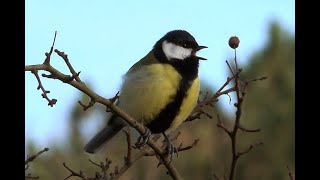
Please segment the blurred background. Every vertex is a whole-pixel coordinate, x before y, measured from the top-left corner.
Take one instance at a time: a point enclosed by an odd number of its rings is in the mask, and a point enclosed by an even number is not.
[[[119,89],[123,74],[137,61],[150,51],[155,42],[167,32],[174,29],[186,29],[197,39],[198,43],[210,47],[201,52],[201,56],[206,57],[209,61],[201,61],[199,72],[201,82],[201,90],[212,94],[225,82],[229,72],[225,60],[233,61],[234,51],[228,45],[228,41],[231,36],[239,36],[240,44],[237,50],[237,60],[243,69],[242,78],[247,79],[268,76],[267,80],[251,83],[246,96],[241,123],[248,128],[262,128],[260,133],[246,133],[238,132],[238,149],[243,149],[261,140],[265,145],[258,147],[239,159],[236,171],[236,179],[258,179],[263,180],[276,179],[289,179],[287,165],[293,173],[295,169],[295,75],[295,5],[293,0],[274,1],[276,0],[220,1],[201,0],[197,1],[173,1],[165,0],[156,2],[144,1],[93,1],[95,2],[33,0],[26,1],[25,28],[25,65],[41,64],[45,58],[44,53],[50,50],[55,31],[58,31],[55,48],[67,53],[72,64],[76,71],[81,71],[80,78],[97,93],[107,98],[113,97]],[[97,162],[102,161],[107,157],[112,160],[111,168],[122,165],[126,150],[126,142],[124,134],[120,134],[109,148],[107,153],[103,151],[96,155],[89,155],[83,152],[83,145],[105,124],[106,111],[102,105],[96,105],[85,113],[76,101],[90,101],[85,95],[68,85],[52,79],[42,79],[44,87],[50,91],[49,97],[59,99],[54,107],[47,106],[47,101],[41,97],[41,92],[37,90],[37,81],[31,72],[25,72],[25,155],[31,155],[47,147],[51,150],[43,154],[30,164],[29,172],[43,179],[63,179],[70,174],[61,164],[65,162],[76,171],[81,170],[92,176],[99,169],[88,162],[88,157]],[[231,102],[228,96],[221,96],[213,108],[206,108],[207,112],[212,115],[212,119],[204,118],[183,124],[177,131],[182,133],[177,143],[190,144],[196,139],[200,139],[198,145],[189,151],[180,152],[178,158],[174,157],[173,162],[183,179],[213,179],[213,172],[221,177],[230,171],[231,153],[230,140],[224,132],[216,126],[217,122],[216,114],[219,114],[224,123],[231,126],[234,120],[236,109],[233,105],[236,97],[231,94]],[[170,179],[165,173],[165,167],[156,168],[158,161],[155,157],[145,157],[132,166],[120,179]],[[53,53],[51,64],[64,73],[70,72],[60,57]]]

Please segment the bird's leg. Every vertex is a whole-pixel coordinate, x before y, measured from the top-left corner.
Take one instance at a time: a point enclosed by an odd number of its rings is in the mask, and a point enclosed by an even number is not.
[[[136,143],[135,142],[135,147],[136,147],[141,150],[147,142],[149,139],[151,135],[151,131],[146,127],[145,128],[145,133],[139,137]]]
[[[166,141],[166,145],[167,155],[170,155],[170,159],[169,163],[171,162],[173,154],[176,153],[178,158],[178,149],[172,144],[170,140],[164,132],[161,134],[163,134]]]

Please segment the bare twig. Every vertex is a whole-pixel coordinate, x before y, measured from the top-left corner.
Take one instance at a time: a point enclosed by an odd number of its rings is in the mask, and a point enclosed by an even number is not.
[[[87,87],[84,82],[81,81],[77,74],[72,67],[67,58],[66,54],[58,50],[55,50],[56,53],[65,60],[73,76],[75,77],[76,81],[65,81],[70,79],[70,76],[64,74],[54,68],[48,63],[41,64],[35,65],[31,65],[25,66],[25,71],[29,71],[44,70],[49,72],[55,77],[61,81],[70,85],[76,88],[90,97],[92,101],[105,105],[109,108],[116,114],[130,125],[136,129],[140,134],[145,134],[145,129],[143,125],[139,123],[130,116],[115,105],[114,106],[113,102],[97,94]],[[175,168],[171,162],[170,164],[168,159],[162,155],[164,150],[159,147],[152,139],[148,139],[147,143],[159,156],[168,170],[170,176],[174,179],[181,179],[179,174]]]
[[[109,170],[110,164],[113,162],[107,158],[106,157],[105,162],[106,163],[100,162],[100,165],[96,163],[89,159],[90,162],[99,167],[100,167],[101,170],[103,174],[102,178],[105,179],[109,178],[107,177],[107,172],[108,168]]]
[[[248,153],[254,148],[258,146],[263,144],[263,142],[258,142],[258,143],[250,145],[247,149],[241,152],[238,152],[237,154],[237,158],[238,158],[243,155]]]
[[[114,97],[109,100],[114,103],[119,97],[119,95],[120,91],[118,91]]]
[[[89,161],[90,162],[95,165],[99,167],[101,167],[101,165],[95,162],[90,159],[88,159]]]
[[[237,99],[237,103],[233,104],[237,108],[235,120],[233,128],[230,130],[226,127],[224,125],[220,119],[219,115],[217,115],[218,122],[217,127],[221,128],[228,135],[231,140],[231,146],[232,158],[229,177],[229,180],[233,180],[235,172],[236,164],[240,156],[250,152],[254,148],[263,143],[261,142],[257,143],[249,146],[249,148],[241,152],[237,152],[236,145],[236,135],[239,128],[242,132],[259,132],[261,129],[247,129],[240,125],[240,121],[242,113],[242,109],[244,100],[249,82],[253,81],[262,80],[266,79],[266,77],[251,79],[244,82],[240,82],[240,74],[243,70],[239,67],[237,62],[236,49],[239,43],[239,39],[236,36],[236,41],[229,41],[229,45],[235,50],[234,60],[236,69],[235,72],[227,60],[226,59],[226,63],[232,75],[232,76],[227,78],[227,80],[223,86],[219,89],[211,99],[218,98],[220,95],[225,94],[229,96],[229,93],[235,91]],[[223,89],[234,79],[234,86],[228,89],[223,91]],[[215,174],[214,175],[215,179],[219,179]],[[227,179],[226,174],[225,174],[223,179]],[[199,109],[195,112],[199,114]]]
[[[44,148],[44,149],[40,151],[36,154],[29,157],[25,160],[25,165],[26,165],[30,162],[34,160],[36,158],[41,154],[47,151],[49,151],[49,148]]]
[[[290,176],[290,180],[295,180],[295,178],[290,170],[288,165],[285,167],[287,167],[289,178]]]
[[[208,106],[213,106],[212,103],[217,102],[219,97],[222,95],[227,95],[232,92],[235,91],[235,87],[233,87],[223,91],[223,90],[226,86],[230,84],[230,83],[234,78],[236,76],[231,76],[233,77],[228,77],[226,81],[216,92],[213,96],[209,98],[207,92],[202,101],[198,100],[198,104],[197,105],[193,110],[191,114],[185,121],[192,121],[196,119],[200,119],[200,117],[203,113],[204,114],[211,119],[213,117],[207,113],[203,110],[203,107]]]
[[[92,98],[88,105],[83,104],[81,101],[78,101],[79,104],[83,107],[83,111],[85,111],[90,108],[95,104],[95,102]]]
[[[70,168],[67,166],[65,162],[63,162],[63,165],[71,174],[64,179],[65,180],[69,179],[70,177],[74,177],[73,176],[82,178],[82,180],[95,180],[95,178],[90,178],[88,177],[81,171],[78,173],[74,171]]]
[[[178,148],[178,151],[183,151],[188,150],[194,147],[198,144],[199,140],[200,139],[196,139],[191,145],[188,145],[184,147],[182,147],[182,142]]]
[[[262,130],[260,128],[256,129],[249,129],[242,127],[239,123],[238,128],[243,132],[259,132]]]
[[[29,174],[25,176],[25,179],[39,179],[39,176],[31,176],[31,174]]]
[[[220,118],[219,114],[217,114],[218,124],[217,122],[217,127],[222,128],[229,136],[230,138],[231,136],[231,131],[226,128],[222,122]]]
[[[232,159],[230,172],[229,176],[229,180],[233,180],[234,177],[236,164],[239,156],[237,155],[236,146],[236,135],[239,125],[240,120],[242,113],[242,106],[244,98],[244,97],[241,96],[240,91],[240,87],[239,89],[240,84],[239,75],[240,71],[241,70],[237,69],[237,73],[235,75],[231,67],[227,61],[227,63],[228,65],[232,74],[235,76],[235,89],[237,97],[237,102],[235,105],[237,109],[236,112],[236,119],[234,125],[234,127],[230,134],[232,151]]]
[[[231,66],[227,60],[226,61],[226,62],[231,73],[232,73],[232,74],[234,78],[236,74],[234,72]]]
[[[48,102],[48,106],[54,107],[53,106],[55,103],[56,105],[57,100],[55,99],[50,100],[48,96],[46,95],[51,92],[46,90],[45,90],[43,86],[39,76],[38,74],[38,70],[32,70],[31,72],[33,73],[36,78],[38,82],[38,85],[37,90],[41,89],[43,93],[41,94],[43,98],[45,98]]]
[[[248,84],[248,82],[245,82],[243,88],[241,87],[240,74],[243,71],[238,66],[236,58],[236,50],[235,53],[235,59],[234,57],[236,69],[236,73],[235,74],[227,60],[226,62],[234,78],[235,83],[234,88],[236,93],[237,99],[237,103],[234,104],[237,109],[236,112],[236,116],[234,124],[232,131],[230,131],[225,128],[224,127],[219,119],[218,127],[222,127],[229,136],[231,140],[232,159],[231,164],[230,172],[229,176],[229,180],[233,180],[234,178],[235,170],[237,161],[241,155],[243,155],[247,153],[255,147],[262,144],[262,142],[260,142],[256,144],[250,145],[248,149],[242,152],[237,152],[236,147],[236,137],[238,129],[240,129],[244,132],[257,132],[261,130],[259,129],[253,130],[249,130],[245,128],[240,125],[240,121],[242,113],[242,108]]]
[[[54,51],[62,58],[63,58],[70,71],[72,75],[75,79],[77,82],[82,83],[82,82],[79,77],[80,72],[77,73],[72,66],[69,61],[68,56],[68,55],[63,52],[60,51],[56,49]]]
[[[213,176],[216,180],[220,180],[220,178],[214,173],[213,172]]]
[[[194,147],[198,144],[199,140],[200,139],[196,139],[192,144],[182,147],[182,143],[180,143],[179,147],[177,149],[178,152],[185,151],[190,149]],[[149,152],[145,152],[144,156],[157,156],[158,154],[153,151]]]
[[[235,54],[234,61],[235,61],[235,65],[236,67],[234,68],[239,69],[238,66],[236,52],[236,47],[234,50]]]
[[[46,57],[45,62],[44,60],[44,64],[50,64],[50,62],[51,54],[52,54],[55,42],[57,33],[57,31],[55,31],[54,39],[51,47],[49,53],[45,53]]]
[[[47,151],[49,151],[49,148],[44,148],[44,149],[40,151],[36,154],[29,157],[27,157],[27,159],[25,161],[25,167],[26,165],[25,170],[25,171],[29,168],[29,164],[27,163],[29,163],[36,159],[38,156]],[[25,179],[39,179],[39,176],[31,176],[31,175],[29,172],[28,175],[25,175]]]
[[[109,99],[112,103],[115,103],[116,101],[119,97],[119,95],[120,91],[118,91],[115,96]],[[112,112],[112,110],[110,108],[106,107],[106,112]]]
[[[181,131],[178,131],[174,137],[173,135],[172,139],[170,136],[170,140],[171,142],[176,141],[181,134]]]
[[[245,81],[246,82],[259,81],[265,80],[269,77],[266,76],[262,76],[264,77],[250,79]]]
[[[118,172],[115,176],[114,174],[114,179],[119,179],[122,174],[128,169],[137,161],[143,157],[144,157],[147,152],[148,148],[149,150],[150,148],[149,146],[145,146],[141,149],[143,150],[141,150],[136,153],[137,154],[131,155],[131,160],[130,162],[132,163],[124,163],[124,164],[120,169],[119,167]],[[155,142],[159,140],[161,136],[162,135],[156,135],[151,139]]]
[[[124,130],[125,136],[126,134],[127,146],[127,156],[124,157],[125,161],[125,164],[127,164],[131,163],[132,145],[131,140],[131,130],[129,126],[125,132]]]

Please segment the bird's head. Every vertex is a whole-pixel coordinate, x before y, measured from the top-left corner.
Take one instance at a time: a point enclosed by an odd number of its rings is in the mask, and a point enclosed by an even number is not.
[[[164,35],[155,45],[153,49],[153,50],[157,57],[160,61],[169,63],[171,62],[195,60],[206,60],[206,58],[200,57],[196,55],[197,52],[202,49],[208,47],[198,45],[198,44],[195,39],[191,34],[184,30],[173,30]]]

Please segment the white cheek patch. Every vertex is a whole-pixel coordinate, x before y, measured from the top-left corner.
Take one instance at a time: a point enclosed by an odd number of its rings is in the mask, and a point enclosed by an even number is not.
[[[168,60],[173,59],[178,59],[182,60],[190,56],[191,56],[192,50],[191,48],[184,48],[180,46],[174,44],[166,41],[165,40],[162,44],[162,48],[164,53],[168,59]]]

